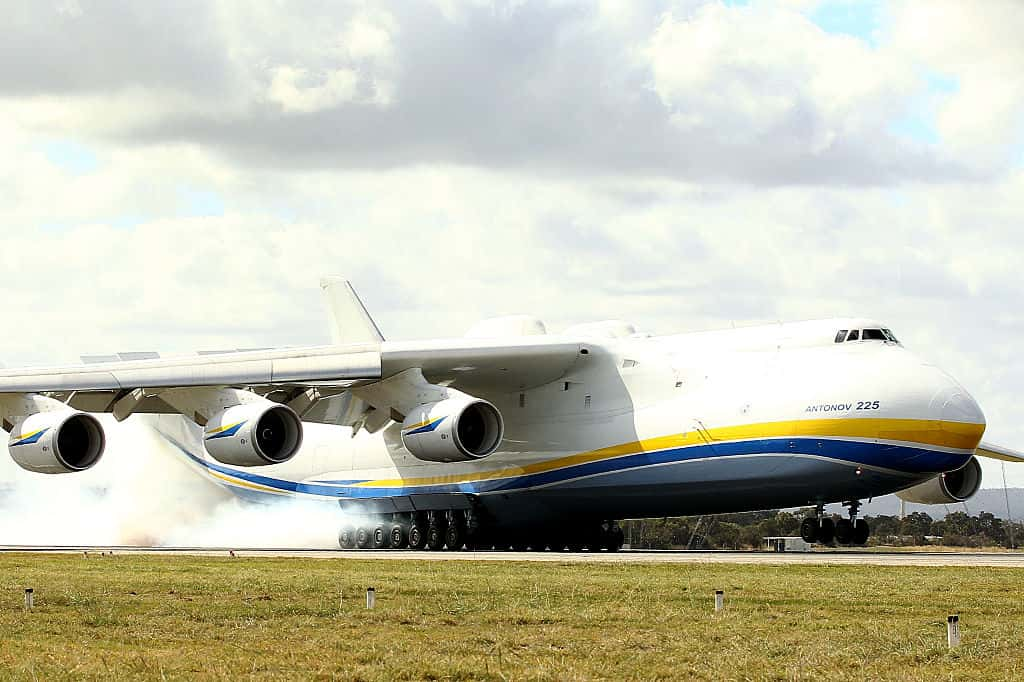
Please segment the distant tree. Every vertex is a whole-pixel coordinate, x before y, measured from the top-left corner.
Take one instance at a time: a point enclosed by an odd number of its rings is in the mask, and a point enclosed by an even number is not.
[[[924,544],[924,536],[931,534],[931,529],[933,521],[932,517],[926,513],[922,512],[913,512],[902,519],[900,525],[900,534],[905,535],[912,536],[916,544]]]

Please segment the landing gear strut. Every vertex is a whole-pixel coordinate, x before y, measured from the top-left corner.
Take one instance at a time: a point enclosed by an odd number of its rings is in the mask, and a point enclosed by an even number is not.
[[[819,503],[816,507],[814,516],[805,518],[801,524],[801,537],[805,542],[812,543],[831,544],[836,534],[837,528],[831,517],[824,516],[824,503]]]
[[[858,512],[861,504],[857,499],[842,503],[849,508],[849,519],[839,519],[836,525],[836,540],[841,544],[847,545],[851,544],[862,545],[866,543],[870,534],[870,527],[864,519],[858,517]]]

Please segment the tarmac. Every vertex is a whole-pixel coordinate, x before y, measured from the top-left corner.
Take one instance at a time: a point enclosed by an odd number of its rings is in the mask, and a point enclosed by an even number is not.
[[[344,550],[277,548],[238,548],[91,546],[50,546],[0,545],[0,553],[68,554],[115,555],[164,555],[258,557],[283,557],[321,559],[454,561],[506,561],[568,563],[641,563],[696,564],[717,563],[783,565],[791,564],[814,565],[931,566],[988,567],[1024,568],[1024,552],[894,552],[851,550],[815,550],[803,552],[640,550],[623,550],[619,552],[576,553],[476,551]]]

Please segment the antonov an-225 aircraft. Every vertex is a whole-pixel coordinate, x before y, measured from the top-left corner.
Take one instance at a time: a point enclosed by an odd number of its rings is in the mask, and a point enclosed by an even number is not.
[[[339,503],[351,521],[338,532],[341,547],[458,549],[469,547],[618,550],[624,539],[615,520],[805,506],[817,509],[802,523],[802,536],[810,542],[862,544],[870,533],[858,510],[860,500],[894,492],[907,501],[938,504],[967,500],[978,488],[982,477],[976,454],[1023,462],[1022,454],[981,443],[986,421],[976,401],[951,376],[904,348],[886,325],[866,319],[838,319],[653,337],[617,321],[580,325],[550,336],[539,321],[526,317],[499,318],[478,324],[465,338],[423,342],[386,342],[347,281],[328,277],[322,283],[334,321],[335,345],[224,353],[0,372],[0,408],[12,458],[30,472],[65,473],[89,469],[104,452],[105,434],[94,413],[111,413],[119,421],[141,414],[198,469],[242,496],[261,498],[288,495]],[[822,512],[825,503],[844,502],[849,517],[836,520]]]

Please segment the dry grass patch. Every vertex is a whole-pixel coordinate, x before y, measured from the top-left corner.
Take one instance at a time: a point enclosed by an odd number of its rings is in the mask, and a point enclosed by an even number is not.
[[[95,557],[0,554],[0,679],[54,679],[122,676],[148,678],[334,678],[367,680],[652,679],[1014,679],[1024,675],[1020,652],[1024,643],[1023,571],[1017,569],[838,566],[579,564],[391,561],[160,556]],[[964,645],[952,653],[945,646],[945,615],[960,612]],[[30,614],[23,611],[23,587],[36,589],[36,609]],[[726,590],[726,612],[712,614],[714,589]],[[365,610],[365,588],[376,587],[377,609]]]

